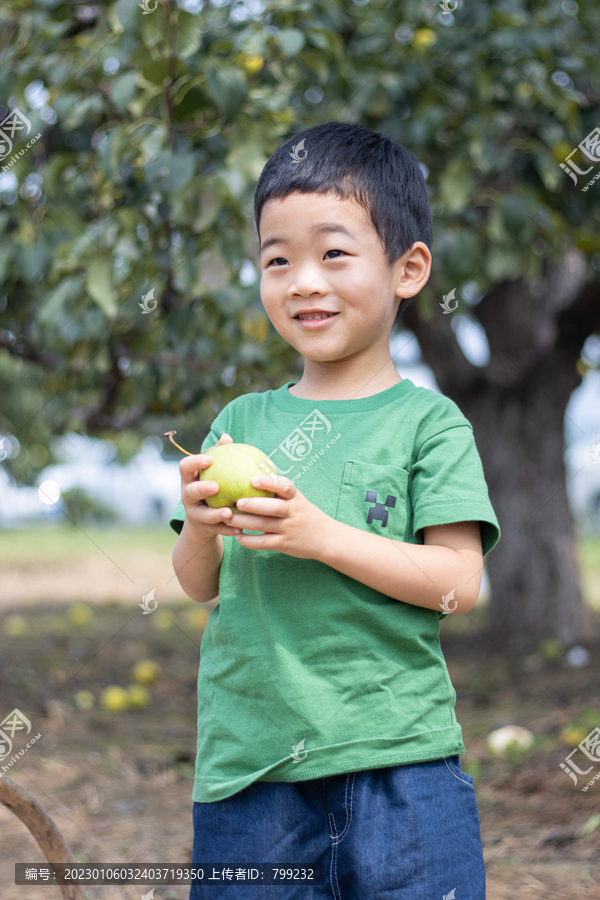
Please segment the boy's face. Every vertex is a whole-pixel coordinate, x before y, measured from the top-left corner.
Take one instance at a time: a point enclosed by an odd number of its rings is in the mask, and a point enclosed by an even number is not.
[[[389,336],[400,298],[415,296],[429,278],[431,256],[426,244],[418,242],[388,269],[384,250],[365,210],[353,199],[341,200],[337,195],[295,192],[282,199],[269,200],[263,208],[260,224],[261,252],[261,297],[265,310],[279,334],[306,358],[322,363],[355,358],[378,347],[389,358]],[[319,310],[336,314],[322,321],[303,322],[296,316],[304,310]]]

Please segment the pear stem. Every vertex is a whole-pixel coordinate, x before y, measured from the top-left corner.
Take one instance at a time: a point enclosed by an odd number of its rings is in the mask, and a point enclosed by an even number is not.
[[[181,447],[174,441],[172,436],[178,432],[175,431],[165,432],[163,436],[167,436],[172,444],[184,454],[189,456],[193,455]]]

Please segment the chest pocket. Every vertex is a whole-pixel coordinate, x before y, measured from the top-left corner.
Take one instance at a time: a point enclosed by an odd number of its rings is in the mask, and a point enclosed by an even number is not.
[[[410,517],[410,503],[408,495],[409,472],[402,468],[388,465],[380,466],[362,461],[348,460],[345,465],[336,515],[337,520],[364,530],[394,539],[404,541]]]

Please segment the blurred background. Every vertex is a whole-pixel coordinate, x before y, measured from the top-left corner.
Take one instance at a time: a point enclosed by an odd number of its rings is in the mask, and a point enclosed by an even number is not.
[[[457,696],[456,710],[467,750],[460,764],[475,778],[490,899],[600,897],[598,783],[583,792],[560,766],[573,751],[583,772],[590,764],[578,746],[600,726],[600,61],[600,16],[593,0],[537,2],[334,0],[297,4],[264,0],[127,0],[106,3],[8,0],[0,11],[0,723],[18,708],[42,737],[3,773],[33,793],[62,827],[78,861],[188,861],[192,850],[191,795],[196,734],[196,682],[203,629],[214,603],[199,607],[182,594],[170,563],[176,537],[167,522],[180,497],[179,454],[163,435],[172,429],[186,450],[198,450],[216,414],[238,395],[300,380],[303,363],[274,331],[260,303],[258,243],[253,218],[253,193],[263,165],[278,145],[304,128],[332,120],[361,124],[397,140],[418,156],[434,218],[433,268],[429,284],[396,322],[389,348],[400,376],[452,398],[471,422],[503,538],[486,559],[480,599],[472,614],[443,619],[440,638]],[[38,889],[12,886],[14,861],[44,861],[35,843],[9,810],[0,804],[3,898],[32,898]],[[88,888],[89,897],[138,897],[138,888]],[[157,900],[188,898],[183,886],[156,888]],[[26,746],[27,736],[16,732],[2,766]]]

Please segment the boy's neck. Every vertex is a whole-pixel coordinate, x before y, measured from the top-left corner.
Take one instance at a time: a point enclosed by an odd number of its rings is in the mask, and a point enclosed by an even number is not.
[[[374,373],[365,373],[359,376],[354,372],[343,373],[339,371],[322,372],[324,370],[309,372],[306,368],[300,381],[288,389],[290,394],[302,399],[318,400],[347,400],[364,398],[383,392],[403,380],[396,370],[391,360],[385,367]]]

